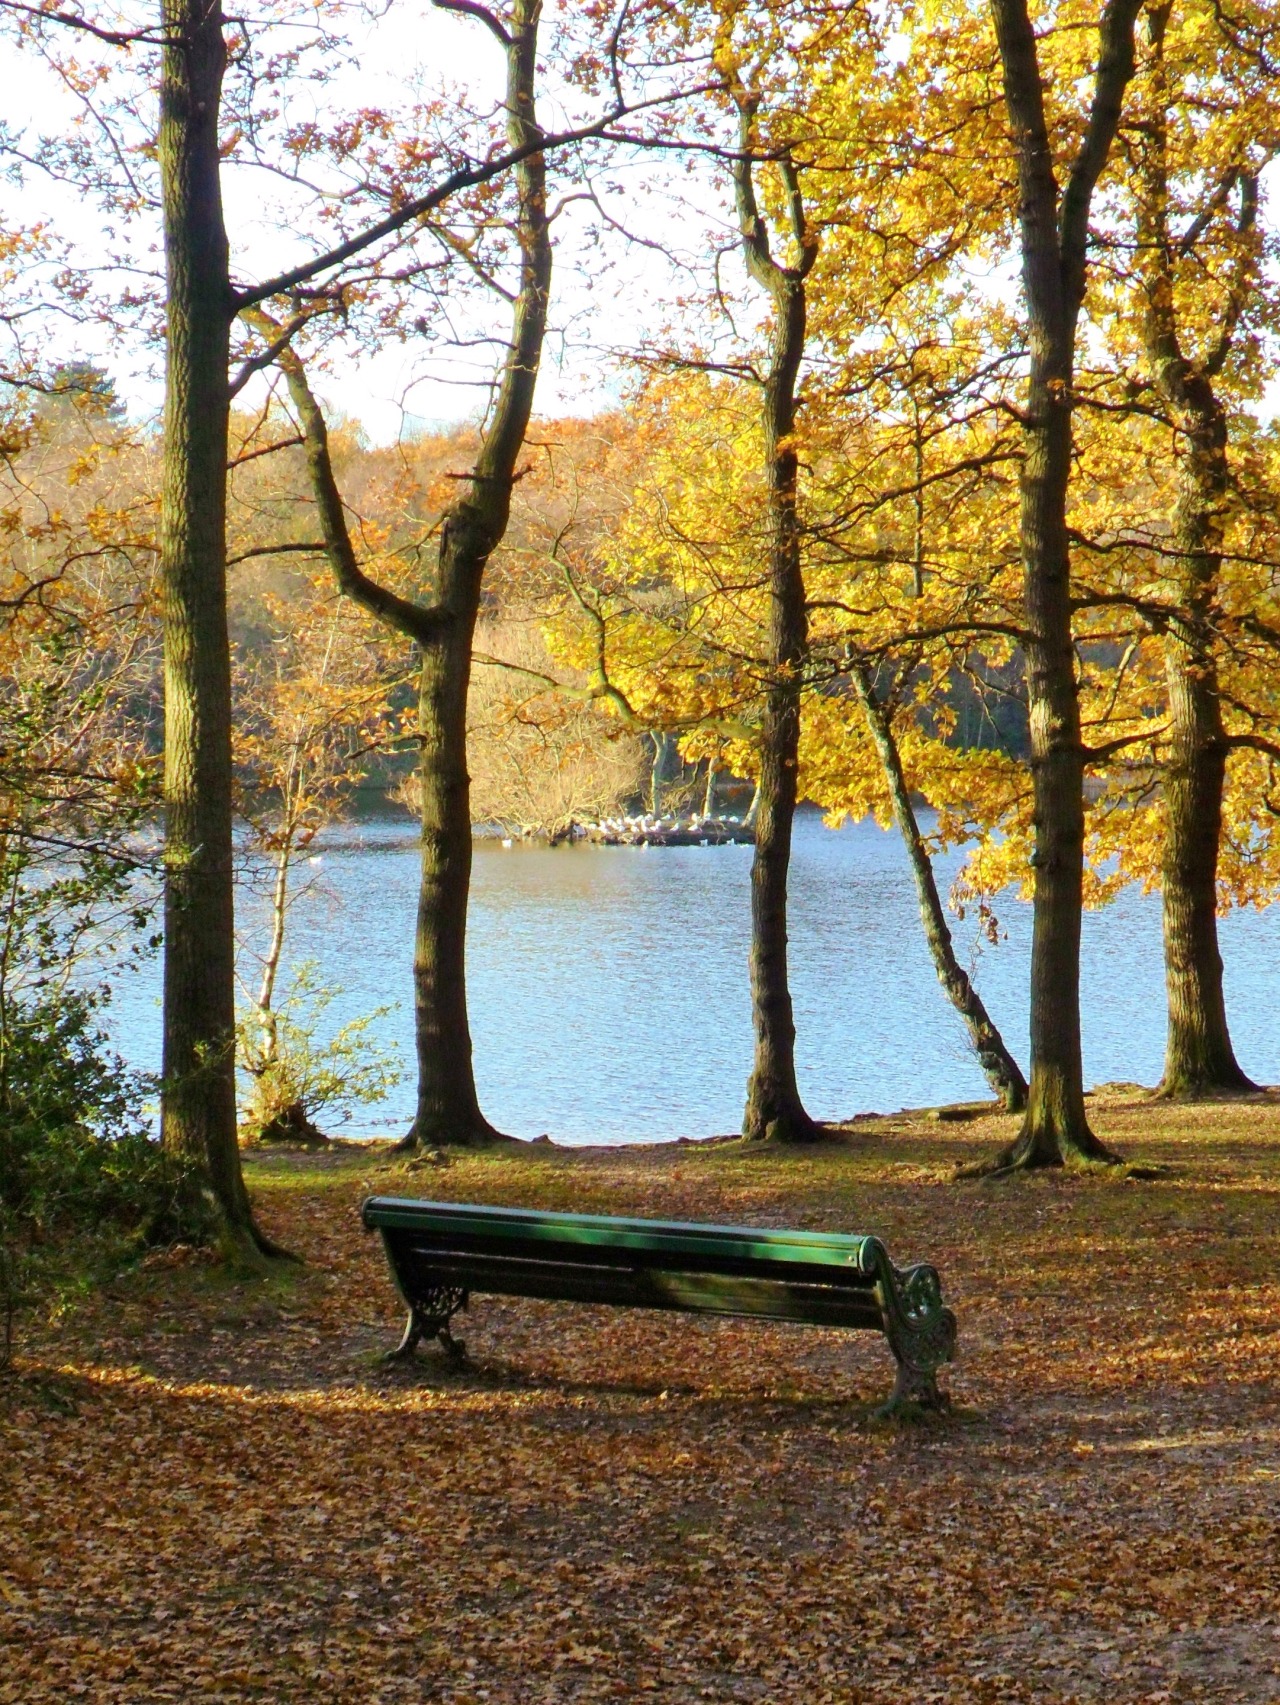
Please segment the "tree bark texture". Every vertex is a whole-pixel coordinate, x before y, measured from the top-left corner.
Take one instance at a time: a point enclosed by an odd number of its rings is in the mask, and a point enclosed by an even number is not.
[[[165,1146],[205,1166],[231,1237],[271,1248],[254,1230],[242,1174],[236,1129],[230,668],[226,610],[225,524],[229,402],[228,361],[233,304],[220,191],[218,129],[225,50],[221,9],[196,0],[165,0],[159,141],[167,276],[166,386],[161,531],[165,702],[165,920],[162,1131]]]
[[[279,357],[303,428],[307,458],[327,551],[340,587],[381,620],[407,634],[420,648],[418,708],[422,830],[420,883],[413,970],[418,1078],[417,1109],[408,1144],[469,1146],[494,1141],[499,1135],[481,1113],[475,1085],[466,993],[465,944],[472,852],[466,719],[473,642],[485,569],[506,530],[517,466],[530,418],[545,330],[552,265],[544,156],[535,151],[513,168],[519,199],[520,277],[506,359],[478,457],[461,494],[442,517],[435,598],[431,605],[402,598],[368,579],[357,563],[329,454],[325,423],[296,354],[286,348]],[[514,150],[540,138],[534,99],[540,0],[516,0],[506,24],[486,15],[503,42],[507,61],[507,132]]]
[[[871,672],[864,663],[854,667],[853,680],[887,781],[894,818],[910,861],[924,933],[939,982],[965,1024],[977,1059],[994,1093],[1009,1112],[1022,1112],[1027,1105],[1028,1083],[963,967],[958,960],[935,880],[931,856],[921,836],[887,707],[877,698]]]
[[[415,1132],[419,1143],[452,1144],[491,1140],[496,1134],[480,1112],[474,1080],[465,980],[465,942],[472,853],[472,836],[466,744],[466,711],[473,641],[485,567],[506,532],[517,462],[529,423],[545,331],[552,269],[544,155],[532,154],[516,168],[522,262],[510,342],[494,408],[467,490],[444,517],[439,558],[438,603],[444,617],[433,643],[423,646],[419,696],[422,810],[422,870],[414,965],[419,1084]],[[514,0],[507,47],[507,132],[514,149],[540,137],[534,101],[540,0]]]
[[[797,797],[801,699],[807,653],[807,611],[797,498],[798,458],[794,441],[796,390],[806,331],[806,278],[817,256],[816,241],[806,224],[797,173],[788,158],[780,162],[797,262],[789,267],[776,260],[756,201],[751,154],[755,145],[755,108],[750,96],[739,94],[741,156],[735,165],[736,201],[748,273],[771,297],[773,320],[768,366],[763,386],[762,418],[768,503],[766,689],[759,744],[760,761],[751,883],[750,979],[755,1045],[743,1123],[744,1137],[792,1142],[813,1140],[821,1131],[802,1105],[795,1072],[795,1028],[788,970],[787,897],[793,823]]]
[[[1162,777],[1166,825],[1162,864],[1162,912],[1168,1016],[1166,1055],[1160,1092],[1167,1096],[1199,1096],[1254,1089],[1235,1058],[1227,1022],[1217,924],[1217,872],[1229,744],[1223,720],[1214,648],[1214,626],[1231,480],[1228,456],[1228,421],[1213,381],[1229,350],[1240,303],[1232,300],[1206,357],[1193,360],[1183,348],[1175,297],[1173,246],[1168,225],[1167,94],[1164,72],[1164,42],[1170,6],[1149,9],[1147,24],[1154,105],[1138,145],[1139,194],[1138,249],[1144,297],[1144,345],[1149,368],[1174,429],[1179,482],[1171,537],[1174,614],[1164,636],[1171,748]],[[1243,180],[1239,234],[1251,234],[1256,216],[1257,182]]]
[[[1025,655],[1030,726],[1035,838],[1029,1096],[1021,1134],[999,1163],[1027,1168],[1111,1157],[1089,1128],[1084,1102],[1080,1028],[1079,973],[1084,847],[1083,753],[1073,639],[1067,501],[1071,469],[1074,366],[1077,326],[1086,284],[1089,208],[1119,122],[1124,92],[1133,73],[1133,32],[1141,0],[1108,0],[1099,28],[1099,53],[1092,107],[1082,146],[1060,193],[1054,167],[1035,35],[1025,0],[991,0],[1018,176],[1023,285],[1030,344],[1021,477],[1020,538],[1024,576]]]

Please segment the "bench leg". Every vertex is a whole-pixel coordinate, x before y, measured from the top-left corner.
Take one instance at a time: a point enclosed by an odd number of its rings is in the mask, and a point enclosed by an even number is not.
[[[468,1292],[451,1286],[427,1292],[421,1305],[411,1305],[400,1344],[382,1358],[385,1363],[412,1360],[419,1343],[424,1339],[437,1338],[453,1365],[459,1365],[465,1360],[465,1344],[451,1334],[450,1325],[453,1315],[467,1304]]]
[[[891,1416],[908,1407],[935,1411],[948,1407],[949,1398],[938,1389],[936,1368],[916,1368],[899,1358],[894,1388],[889,1398],[875,1413],[879,1416]]]
[[[937,1272],[924,1263],[900,1270],[894,1267],[880,1247],[877,1289],[885,1334],[897,1362],[897,1376],[892,1395],[877,1413],[888,1416],[909,1407],[922,1410],[939,1410],[948,1406],[949,1400],[937,1387],[937,1367],[953,1359],[956,1335],[954,1314],[943,1306]]]
[[[437,1330],[436,1336],[452,1364],[456,1366],[462,1366],[465,1361],[465,1342],[452,1336],[448,1321]]]
[[[401,1341],[396,1348],[385,1353],[382,1358],[383,1363],[391,1363],[412,1359],[423,1334],[422,1328],[415,1310],[410,1308]]]

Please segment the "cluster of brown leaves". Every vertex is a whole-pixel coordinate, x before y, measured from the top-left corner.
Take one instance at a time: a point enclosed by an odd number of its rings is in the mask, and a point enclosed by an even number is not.
[[[1280,1694],[1279,1109],[1272,1103],[1163,1112],[1114,1096],[1095,1115],[1106,1138],[1165,1169],[1154,1181],[1046,1178],[958,1186],[949,1169],[993,1142],[996,1120],[960,1129],[907,1117],[863,1123],[816,1155],[745,1155],[738,1145],[570,1153],[544,1148],[410,1168],[373,1150],[255,1159],[250,1172],[266,1224],[308,1260],[295,1279],[243,1286],[196,1258],[151,1266],[29,1346],[0,1399],[0,1616],[2,1705],[71,1700],[476,1701],[957,1701],[1274,1701]],[[479,1298],[463,1321],[470,1365],[454,1372],[434,1350],[403,1371],[377,1365],[399,1322],[379,1246],[359,1229],[357,1204],[370,1191],[879,1231],[896,1259],[933,1258],[962,1326],[952,1414],[928,1425],[885,1425],[870,1418],[892,1375],[887,1348],[877,1337]]]

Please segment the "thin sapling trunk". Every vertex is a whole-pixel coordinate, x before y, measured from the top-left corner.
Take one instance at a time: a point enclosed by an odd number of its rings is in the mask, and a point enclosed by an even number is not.
[[[1026,1110],[1028,1084],[963,966],[959,963],[935,880],[932,858],[921,834],[907,784],[889,710],[877,697],[870,670],[861,662],[853,667],[853,680],[888,786],[893,814],[911,866],[924,933],[939,982],[965,1024],[974,1052],[992,1090],[1010,1113]]]

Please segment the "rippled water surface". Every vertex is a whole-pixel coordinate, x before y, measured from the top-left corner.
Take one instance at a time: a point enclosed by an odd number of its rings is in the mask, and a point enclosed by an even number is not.
[[[484,1109],[497,1126],[519,1136],[607,1142],[705,1135],[736,1130],[752,1052],[746,969],[750,848],[512,848],[482,840],[476,850],[468,969],[477,1077]],[[801,1087],[813,1115],[828,1118],[981,1096],[986,1087],[930,967],[901,843],[869,822],[832,831],[807,812],[797,822],[791,905],[791,945]],[[358,1110],[344,1134],[398,1133],[412,1116],[412,1007],[410,978],[418,850],[412,824],[380,821],[335,830],[306,874],[313,884],[293,912],[289,957],[318,960],[323,979],[343,988],[329,1012],[335,1023],[395,1001],[378,1034],[404,1057],[406,1079],[383,1106]],[[1157,1081],[1165,1036],[1158,901],[1129,892],[1107,911],[1086,916],[1083,967],[1085,1066],[1088,1081]],[[1225,919],[1222,929],[1230,1020],[1243,1066],[1261,1082],[1280,1079],[1274,997],[1280,946],[1280,911]],[[1030,908],[1007,896],[997,908],[1006,939],[976,957],[977,984],[1014,1050],[1025,1063]],[[159,1051],[158,970],[119,981],[111,1021],[118,1045],[134,1062],[155,1070]],[[250,889],[241,898],[242,922],[250,938],[266,935],[262,901]],[[972,922],[953,925],[963,957],[976,951]]]

